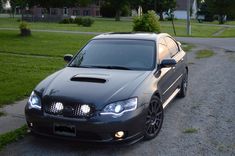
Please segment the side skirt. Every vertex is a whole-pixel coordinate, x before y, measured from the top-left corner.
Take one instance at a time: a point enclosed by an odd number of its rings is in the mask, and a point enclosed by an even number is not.
[[[178,87],[173,93],[165,102],[163,105],[163,108],[165,108],[174,98],[180,91],[180,90]]]

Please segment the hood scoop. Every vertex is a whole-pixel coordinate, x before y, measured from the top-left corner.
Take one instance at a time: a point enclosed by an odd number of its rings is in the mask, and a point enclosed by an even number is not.
[[[93,77],[86,77],[88,76],[84,77],[86,76],[75,75],[75,76],[71,78],[71,81],[85,82],[98,83],[105,83],[106,81],[106,79]]]

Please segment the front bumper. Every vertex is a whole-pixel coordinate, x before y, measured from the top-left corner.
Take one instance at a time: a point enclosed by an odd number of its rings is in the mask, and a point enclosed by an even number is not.
[[[26,104],[25,110],[26,120],[31,131],[38,134],[42,135],[55,137],[59,138],[68,139],[84,142],[88,142],[111,143],[133,143],[143,138],[143,134],[146,117],[146,111],[144,105],[138,108],[134,111],[124,113],[121,117],[115,118],[109,115],[97,115],[89,119],[79,119],[64,117],[55,116],[47,114],[41,111],[33,109],[29,109]],[[55,133],[55,124],[66,125],[71,125],[75,128],[75,132],[76,132],[74,136],[63,135],[59,135]],[[120,139],[116,138],[114,134],[118,131],[124,131],[125,133],[124,137]]]

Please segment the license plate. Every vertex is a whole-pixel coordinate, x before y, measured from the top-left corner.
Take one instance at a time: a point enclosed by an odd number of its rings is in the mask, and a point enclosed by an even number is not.
[[[76,136],[76,127],[74,125],[62,124],[54,124],[54,134],[66,136]]]

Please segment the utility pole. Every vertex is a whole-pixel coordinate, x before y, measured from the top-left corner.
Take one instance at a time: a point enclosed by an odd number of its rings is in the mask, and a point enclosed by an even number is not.
[[[190,36],[191,35],[191,31],[190,18],[190,12],[191,4],[191,0],[187,0],[187,35]]]

